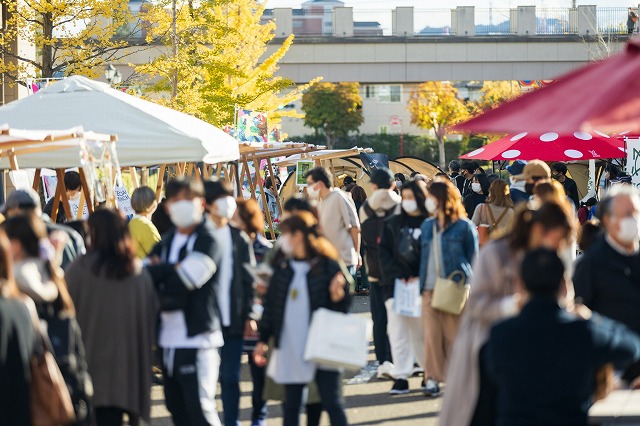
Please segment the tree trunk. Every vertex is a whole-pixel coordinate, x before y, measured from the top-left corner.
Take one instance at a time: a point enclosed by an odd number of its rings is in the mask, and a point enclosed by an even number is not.
[[[442,170],[446,170],[445,146],[445,141],[443,136],[437,136],[438,149],[439,155],[439,165]]]
[[[45,13],[43,16],[43,22],[42,29],[45,42],[42,47],[41,58],[41,78],[51,78],[53,75],[53,48],[49,43],[52,37],[53,30],[52,13]]]

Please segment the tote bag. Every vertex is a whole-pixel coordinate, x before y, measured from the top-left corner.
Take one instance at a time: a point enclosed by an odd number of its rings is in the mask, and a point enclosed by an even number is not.
[[[419,278],[416,278],[406,283],[399,279],[396,279],[394,285],[394,311],[397,315],[415,318],[418,318],[422,316],[422,298],[420,292]]]
[[[367,336],[371,321],[364,318],[333,311],[323,308],[319,308],[313,314],[305,348],[304,359],[317,364],[321,367],[340,368],[355,370],[362,368],[367,364],[368,350],[368,341]]]
[[[466,304],[469,295],[470,285],[465,283],[466,277],[462,271],[458,270],[454,271],[446,278],[441,276],[440,271],[440,258],[442,254],[436,226],[434,221],[433,230],[433,240],[432,247],[434,251],[436,277],[431,306],[435,309],[455,315],[460,315]]]

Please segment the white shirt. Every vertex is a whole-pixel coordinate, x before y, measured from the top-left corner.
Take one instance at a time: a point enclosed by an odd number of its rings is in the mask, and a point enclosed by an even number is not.
[[[221,331],[209,332],[202,333],[191,337],[187,337],[187,329],[186,322],[183,310],[177,310],[173,311],[166,311],[161,313],[161,319],[158,345],[163,348],[218,348],[223,346],[224,342]],[[171,264],[178,263],[180,252],[185,245],[189,243],[189,235],[176,232],[172,241],[167,261]],[[192,243],[191,247],[187,247],[188,250],[192,249]]]
[[[221,320],[223,326],[227,327],[231,325],[231,289],[233,277],[233,244],[231,230],[228,225],[221,228],[216,227],[215,231],[216,241],[220,244],[222,255],[221,264],[219,265],[218,278],[217,297]]]
[[[280,384],[307,383],[311,382],[316,372],[316,364],[304,360],[304,353],[310,325],[309,321],[310,315],[310,302],[307,284],[307,275],[310,269],[310,263],[302,261],[292,261],[291,266],[294,272],[285,306],[284,319],[278,348],[274,349],[268,369],[268,374],[275,382]]]

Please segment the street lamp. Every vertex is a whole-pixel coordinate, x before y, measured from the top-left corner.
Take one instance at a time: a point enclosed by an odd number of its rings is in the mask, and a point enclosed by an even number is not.
[[[122,75],[110,62],[105,68],[105,76],[110,85],[115,85],[121,83],[122,79]]]

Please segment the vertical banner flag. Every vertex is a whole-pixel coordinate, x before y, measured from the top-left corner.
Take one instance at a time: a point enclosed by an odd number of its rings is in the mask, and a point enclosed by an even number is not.
[[[264,113],[257,112],[239,109],[237,113],[237,126],[236,130],[237,140],[241,142],[268,142],[268,133],[267,118]]]
[[[368,173],[371,174],[374,169],[383,168],[389,169],[389,163],[387,154],[375,153],[370,154],[362,152],[360,154],[360,158]]]
[[[626,142],[627,154],[626,171],[632,180],[632,184],[637,187],[640,187],[640,138],[625,138]]]

